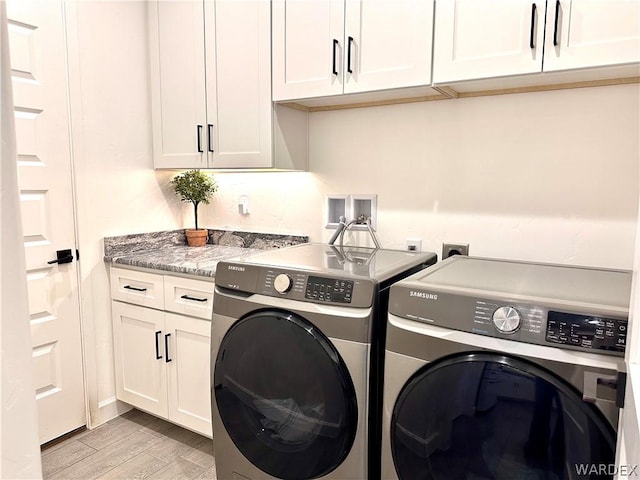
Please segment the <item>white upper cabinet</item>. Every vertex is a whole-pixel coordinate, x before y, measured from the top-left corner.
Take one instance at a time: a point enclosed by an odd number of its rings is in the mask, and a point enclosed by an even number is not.
[[[153,139],[155,167],[160,168],[172,167],[179,168],[206,168],[208,159],[202,148],[206,141],[203,130],[207,124],[204,49],[204,22],[202,2],[170,2],[160,1],[150,3],[150,45]]]
[[[426,85],[431,84],[431,56],[433,17],[433,0],[273,0],[273,97],[275,101],[318,97]]]
[[[527,0],[436,0],[434,43],[434,83],[440,84],[459,81],[576,69],[640,63],[640,2],[636,0]]]
[[[433,81],[439,83],[541,72],[542,68],[545,16],[545,1],[509,0],[436,0]]]
[[[270,7],[268,2],[257,0],[236,1],[230,0],[189,0],[175,1],[155,0],[149,4],[149,20],[154,163],[156,168],[251,168],[272,166],[272,129],[270,51]]]
[[[544,64],[543,71],[555,71],[600,66],[609,66],[640,62],[640,0],[549,0],[547,18]]]
[[[369,91],[431,84],[431,61],[433,22],[433,2],[424,0],[415,1],[411,0],[347,0],[345,12],[345,38],[344,43],[346,50],[343,69],[345,73],[344,93],[364,92]]]
[[[285,0],[274,0],[272,4],[273,48],[273,101],[288,99],[340,94],[343,90],[342,60],[344,28],[344,0],[317,1]]]

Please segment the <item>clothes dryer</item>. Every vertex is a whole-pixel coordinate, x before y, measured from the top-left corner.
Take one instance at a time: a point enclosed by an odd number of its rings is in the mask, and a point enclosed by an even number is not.
[[[464,480],[565,479],[611,478],[599,475],[614,464],[619,409],[624,397],[624,363],[631,275],[628,271],[498,260],[455,256],[397,283],[391,288],[385,354],[382,478],[387,479]]]
[[[212,323],[211,357],[212,365],[212,411],[217,475],[219,479],[320,479],[360,480],[379,477],[381,406],[381,387],[377,380],[380,376],[389,289],[392,283],[435,263],[436,254],[353,247],[337,247],[321,244],[305,244],[248,256],[238,261],[220,262],[217,268]]]

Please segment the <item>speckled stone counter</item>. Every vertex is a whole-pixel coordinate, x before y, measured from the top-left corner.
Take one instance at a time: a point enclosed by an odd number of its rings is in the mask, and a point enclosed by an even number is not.
[[[203,247],[187,247],[183,229],[175,231],[157,232],[111,237],[104,237],[104,261],[113,264],[148,268],[177,273],[210,277],[214,277],[218,261],[241,257],[264,250],[309,242],[307,236],[298,236],[244,232],[235,232],[219,230],[209,230],[209,243]]]

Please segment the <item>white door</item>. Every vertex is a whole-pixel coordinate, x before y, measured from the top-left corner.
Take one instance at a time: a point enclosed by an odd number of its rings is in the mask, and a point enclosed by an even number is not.
[[[615,65],[640,62],[640,2],[636,0],[558,0],[549,2],[546,31],[545,46],[544,71],[552,71],[599,66]]]
[[[211,412],[210,369],[209,355],[210,351],[211,321],[203,320],[167,313],[165,313],[166,333],[170,334],[167,354],[170,361],[166,364],[167,368],[168,396],[168,418],[173,421],[210,437],[212,436]]]
[[[207,129],[205,89],[204,20],[203,1],[163,1],[157,0],[149,3],[150,66],[151,70],[150,83],[152,99],[153,152],[155,168],[207,168]]]
[[[164,328],[164,312],[134,305],[113,301],[112,306],[116,389],[118,399],[136,406],[156,415],[167,418],[166,349],[169,339]]]
[[[62,264],[47,263],[56,258],[56,250],[70,249],[75,257],[76,249],[68,116],[63,5],[60,1],[8,0],[7,5],[16,123],[17,147],[19,168],[18,172],[26,257],[35,388],[39,415],[40,442],[44,443],[86,424],[78,287],[77,262]]]
[[[272,5],[273,72],[273,101],[343,94],[343,56],[346,48],[343,43],[344,33],[344,0],[273,0]]]
[[[217,168],[252,167],[271,167],[272,110],[271,93],[271,4],[262,0],[240,1],[219,1],[205,0],[205,8],[207,127],[208,149],[214,151],[209,153],[209,166]]]
[[[438,83],[541,72],[542,64],[545,15],[545,1],[505,0],[437,0],[436,4],[435,17],[433,80]]]
[[[350,93],[431,84],[431,61],[433,22],[433,0],[347,0],[345,18],[345,38],[344,43],[346,51],[344,68],[345,74],[344,93]]]

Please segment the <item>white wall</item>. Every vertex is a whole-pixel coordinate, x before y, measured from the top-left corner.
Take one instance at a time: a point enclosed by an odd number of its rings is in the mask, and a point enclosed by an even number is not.
[[[116,414],[111,323],[107,269],[103,261],[103,237],[108,236],[178,228],[180,217],[179,202],[167,185],[172,175],[168,172],[154,172],[151,156],[151,134],[146,41],[146,2],[95,2],[79,1],[68,3],[68,26],[70,49],[70,73],[73,134],[73,150],[77,196],[77,216],[80,257],[83,330],[91,426],[102,423]]]
[[[211,205],[201,206],[202,224],[210,227],[310,235],[312,241],[326,241],[333,232],[324,228],[324,196],[329,193],[374,193],[378,195],[378,233],[384,248],[403,248],[406,237],[423,238],[423,249],[440,253],[441,242],[470,242],[471,254],[625,268],[632,268],[638,197],[639,113],[638,85],[421,103],[310,114],[310,173],[217,173],[220,188]],[[82,307],[91,425],[99,424],[115,414],[113,366],[108,280],[102,257],[104,236],[178,228],[191,224],[191,210],[179,202],[166,185],[174,173],[152,170],[145,21],[146,2],[76,2],[69,3],[70,77],[82,297]],[[249,194],[250,216],[241,216],[236,208],[239,195]]]
[[[440,253],[442,242],[469,242],[472,255],[625,268],[632,268],[638,196],[639,118],[639,86],[628,85],[442,101],[317,113],[310,114],[310,173],[246,174],[217,174],[220,191],[211,205],[203,206],[203,223],[228,228],[308,233],[313,241],[326,241],[333,231],[324,229],[324,195],[331,193],[378,194],[378,234],[384,248],[404,248],[406,237],[422,238],[423,249]],[[251,215],[244,217],[238,214],[236,203],[240,194],[249,194]],[[368,242],[363,233],[355,240]]]

